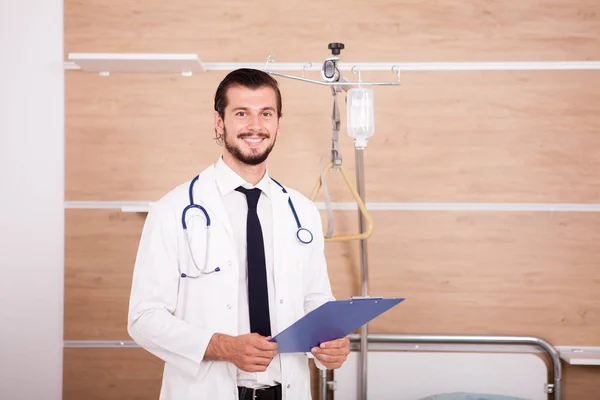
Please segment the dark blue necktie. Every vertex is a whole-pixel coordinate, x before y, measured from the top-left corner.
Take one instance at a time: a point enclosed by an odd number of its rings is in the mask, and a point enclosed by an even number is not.
[[[261,194],[261,190],[257,188],[251,189],[246,189],[239,186],[236,190],[245,194],[247,199],[248,209],[246,229],[247,259],[248,295],[250,326],[251,333],[257,333],[263,336],[271,336],[266,265],[263,235],[261,226],[257,212],[257,205]]]

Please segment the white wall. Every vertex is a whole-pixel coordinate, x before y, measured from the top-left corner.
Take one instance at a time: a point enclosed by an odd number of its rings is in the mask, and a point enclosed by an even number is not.
[[[63,56],[63,5],[61,0],[0,0],[0,398],[8,400],[52,400],[62,398],[62,335],[63,313],[64,206],[64,82],[62,66]]]

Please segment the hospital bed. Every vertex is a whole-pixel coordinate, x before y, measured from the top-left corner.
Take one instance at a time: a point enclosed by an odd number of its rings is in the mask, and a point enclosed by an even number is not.
[[[431,335],[372,335],[368,336],[367,370],[367,398],[381,400],[534,400],[561,400],[562,371],[559,353],[549,343],[537,337],[519,336],[453,336]],[[326,373],[321,372],[319,386],[319,400],[325,400],[330,392],[335,400],[359,400],[359,385],[362,379],[358,375],[360,339],[357,335],[351,335],[351,352],[345,364],[333,373],[333,380],[327,380]]]

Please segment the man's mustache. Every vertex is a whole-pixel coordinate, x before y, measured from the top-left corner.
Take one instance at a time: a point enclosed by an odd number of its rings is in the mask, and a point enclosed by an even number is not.
[[[257,134],[253,133],[243,133],[238,135],[238,138],[243,139],[251,137],[265,138],[266,139],[270,138],[270,135],[266,133],[261,133]]]

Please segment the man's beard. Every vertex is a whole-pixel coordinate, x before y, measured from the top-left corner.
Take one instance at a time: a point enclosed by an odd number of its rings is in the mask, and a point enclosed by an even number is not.
[[[263,163],[267,159],[275,144],[277,135],[275,135],[275,138],[271,144],[264,152],[260,153],[254,153],[249,155],[245,155],[241,150],[240,147],[228,141],[228,134],[225,128],[224,129],[223,135],[225,148],[238,160],[243,163],[250,165],[257,165]],[[248,134],[242,136],[257,136],[267,138],[265,134],[253,135]]]

